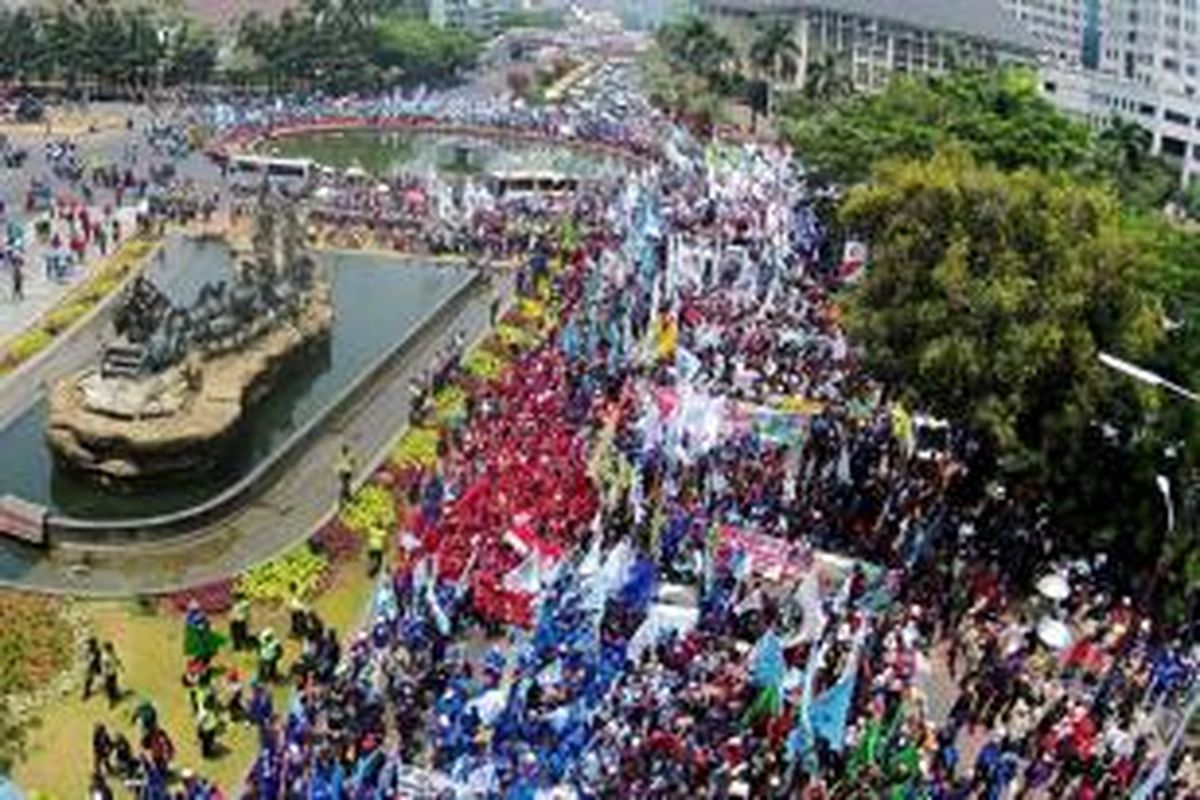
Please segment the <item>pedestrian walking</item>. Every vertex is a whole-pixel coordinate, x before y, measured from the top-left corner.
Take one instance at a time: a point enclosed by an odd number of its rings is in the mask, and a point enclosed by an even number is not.
[[[112,642],[104,642],[101,657],[101,671],[104,683],[104,690],[110,707],[115,705],[121,700],[121,693],[119,683],[119,676],[122,666],[117,656]]]
[[[238,652],[251,647],[249,627],[250,601],[239,591],[235,596],[234,602],[230,614],[230,636],[233,649]]]
[[[290,583],[289,588],[288,606],[290,626],[289,635],[295,639],[303,639],[309,631],[308,609],[295,583]]]
[[[83,697],[85,701],[90,698],[95,683],[101,676],[102,652],[96,637],[89,637],[85,644],[85,674],[83,684]]]
[[[198,739],[202,758],[209,759],[214,758],[217,754],[217,739],[220,723],[219,717],[209,703],[200,708],[196,722]]]
[[[107,729],[103,723],[95,723],[93,730],[92,742],[93,762],[93,774],[99,776],[107,774],[112,768],[110,760],[113,749],[113,741]]]
[[[271,628],[266,628],[259,637],[258,670],[258,677],[261,682],[268,683],[278,680],[279,675],[278,670],[279,662],[282,655],[282,645]]]

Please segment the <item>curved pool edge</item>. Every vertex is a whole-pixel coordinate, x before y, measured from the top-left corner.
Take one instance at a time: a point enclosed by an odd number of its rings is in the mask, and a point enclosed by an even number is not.
[[[125,551],[134,546],[159,547],[169,540],[177,541],[198,534],[203,536],[203,528],[216,522],[234,508],[251,500],[269,486],[286,467],[290,466],[327,424],[352,411],[355,404],[399,360],[440,321],[451,318],[482,280],[478,272],[470,272],[463,275],[448,297],[428,312],[404,339],[398,341],[367,366],[356,379],[336,395],[277,449],[234,483],[210,499],[196,505],[169,513],[141,518],[106,520],[79,519],[50,512],[46,524],[50,546],[82,553],[104,549]]]
[[[328,463],[318,464],[316,483],[300,480],[293,493],[317,493],[303,522],[304,509],[280,509],[281,499],[239,507],[230,518],[192,535],[121,547],[108,544],[87,548],[67,544],[49,550],[33,548],[8,539],[0,539],[0,587],[87,600],[123,600],[144,596],[157,596],[233,578],[249,567],[274,557],[305,541],[338,512],[331,466],[337,450],[333,442],[317,441],[314,448],[328,450]],[[447,327],[409,338],[413,350],[399,359],[394,373],[374,387],[373,391],[340,430],[321,434],[331,440],[345,433],[362,436],[364,430],[375,433],[374,442],[360,451],[364,456],[355,483],[361,486],[386,459],[408,425],[408,380],[422,369],[427,359],[452,340],[455,330],[465,330],[468,343],[477,343],[490,331],[490,301],[497,296],[507,306],[512,296],[513,279],[509,275],[488,285],[477,281],[461,298],[463,305],[454,328]],[[392,411],[383,428],[373,427],[362,419],[380,408]],[[278,494],[283,480],[265,490],[269,494]],[[310,449],[304,456],[317,458]]]
[[[511,128],[447,123],[419,117],[373,118],[333,118],[323,121],[296,123],[255,130],[244,136],[232,135],[209,150],[227,157],[236,154],[250,154],[262,142],[281,138],[312,134],[367,130],[448,136],[460,136],[518,141],[559,146],[628,161],[643,166],[649,166],[661,158],[660,153],[639,151],[631,146],[574,136],[568,137],[531,128]]]

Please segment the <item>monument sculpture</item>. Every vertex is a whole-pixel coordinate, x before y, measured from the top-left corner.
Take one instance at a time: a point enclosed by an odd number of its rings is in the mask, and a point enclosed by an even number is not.
[[[250,405],[270,391],[277,375],[307,349],[327,343],[333,319],[330,287],[306,245],[305,231],[294,206],[264,195],[254,222],[250,252],[238,260],[231,279],[205,283],[190,306],[175,303],[150,278],[137,277],[126,291],[113,318],[113,340],[103,348],[99,364],[59,380],[50,391],[50,411],[46,435],[59,462],[107,479],[127,480],[199,471],[214,466]]]

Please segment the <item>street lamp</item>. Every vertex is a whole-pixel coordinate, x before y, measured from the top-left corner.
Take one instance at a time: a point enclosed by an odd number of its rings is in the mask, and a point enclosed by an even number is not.
[[[1156,373],[1104,352],[1099,352],[1098,357],[1102,364],[1146,384],[1160,388],[1192,401],[1200,403],[1200,395],[1185,388]]]

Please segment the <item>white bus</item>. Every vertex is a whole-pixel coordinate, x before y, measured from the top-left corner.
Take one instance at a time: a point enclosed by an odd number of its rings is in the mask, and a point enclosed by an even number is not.
[[[283,185],[293,188],[307,183],[314,170],[314,162],[309,159],[281,158],[250,155],[236,155],[230,158],[229,167],[230,180],[235,188],[255,189],[262,186],[264,182],[269,183],[274,186]]]

